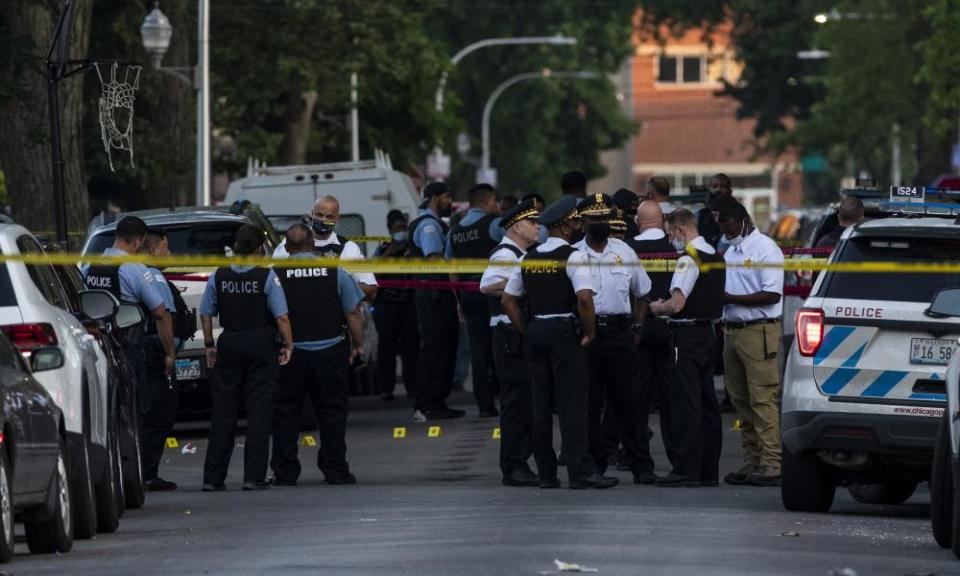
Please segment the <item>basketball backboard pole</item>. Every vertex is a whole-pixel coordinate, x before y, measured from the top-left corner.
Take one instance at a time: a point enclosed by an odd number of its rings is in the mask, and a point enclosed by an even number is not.
[[[72,28],[75,7],[74,0],[66,0],[61,10],[46,64],[46,76],[47,80],[51,154],[51,165],[54,200],[55,228],[58,243],[66,250],[68,239],[65,190],[64,179],[64,165],[62,151],[58,85],[63,76]]]

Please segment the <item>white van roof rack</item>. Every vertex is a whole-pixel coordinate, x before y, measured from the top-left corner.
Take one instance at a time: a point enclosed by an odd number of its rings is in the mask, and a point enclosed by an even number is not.
[[[270,167],[258,159],[248,157],[247,177],[269,175],[308,174],[313,173],[324,173],[346,171],[380,169],[392,170],[392,163],[389,156],[377,148],[374,160],[364,160],[353,162],[346,162],[310,165],[276,166]]]

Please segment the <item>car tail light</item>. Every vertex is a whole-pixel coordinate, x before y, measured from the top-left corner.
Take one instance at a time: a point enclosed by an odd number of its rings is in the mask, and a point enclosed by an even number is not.
[[[51,324],[43,323],[31,323],[29,324],[20,324],[0,326],[0,329],[22,353],[37,348],[56,345],[58,341],[54,328]]]
[[[824,312],[819,309],[809,309],[805,308],[798,311],[796,319],[796,337],[801,355],[808,357],[813,356],[822,344],[824,329]]]

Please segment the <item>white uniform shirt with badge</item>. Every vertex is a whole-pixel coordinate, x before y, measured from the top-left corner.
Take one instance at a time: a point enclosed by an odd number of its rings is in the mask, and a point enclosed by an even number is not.
[[[574,292],[579,292],[583,290],[589,290],[595,293],[593,280],[587,264],[586,254],[576,249],[568,258],[565,271],[573,286]],[[522,276],[521,268],[517,267],[513,271],[503,292],[519,298],[523,296],[526,292]],[[564,239],[557,237],[550,237],[546,242],[537,246],[534,250],[539,253],[546,253],[568,244]],[[536,316],[542,319],[566,317],[572,317],[573,313]]]
[[[480,289],[505,281],[508,281],[515,270],[519,270],[519,266],[522,256],[518,257],[511,249],[501,248],[492,254],[490,258],[490,263],[497,263],[514,264],[514,266],[488,266],[485,270],[480,281]],[[491,327],[496,326],[502,323],[509,325],[510,321],[506,314],[492,316],[490,322]],[[512,246],[518,249],[523,255],[527,252],[508,237],[504,237],[501,243]]]
[[[784,273],[782,268],[774,266],[754,269],[728,267],[726,271],[726,293],[733,295],[746,295],[761,292],[768,292],[783,295]],[[729,247],[724,254],[724,260],[728,266],[736,266],[750,263],[755,264],[782,265],[784,261],[783,253],[773,240],[755,229],[738,245]],[[781,318],[783,308],[783,297],[777,303],[758,307],[726,304],[724,308],[724,320],[731,322],[746,322],[758,320]]]
[[[340,254],[340,258],[344,260],[364,260],[365,256],[357,244],[351,240],[347,240],[343,245],[343,248]],[[351,274],[355,281],[361,284],[372,286],[377,286],[377,282],[374,274],[367,272],[359,272]],[[338,245],[340,244],[337,234],[333,233],[327,239],[320,239],[314,238],[314,244],[315,248],[322,248],[329,245]],[[289,254],[285,247],[285,238],[275,249],[273,253],[273,258],[281,259],[288,258]]]
[[[587,241],[583,240],[573,246],[586,255],[594,287],[594,307],[597,315],[629,315],[633,313],[631,294],[638,298],[648,295],[652,287],[651,279],[643,268],[634,250],[623,241],[615,238],[609,238],[602,252],[596,252],[588,246]]]
[[[685,298],[689,298],[699,277],[699,268],[695,259],[690,254],[690,250],[697,250],[709,254],[716,254],[715,250],[702,236],[698,236],[686,245],[686,253],[677,260],[675,271],[672,278],[670,289],[671,293],[675,290],[679,290]]]

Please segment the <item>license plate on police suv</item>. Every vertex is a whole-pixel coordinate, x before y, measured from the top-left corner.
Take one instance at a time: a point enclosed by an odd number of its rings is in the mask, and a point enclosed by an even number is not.
[[[200,359],[178,359],[176,362],[176,378],[179,381],[194,380],[200,379],[202,373]]]
[[[957,344],[957,340],[920,338],[911,338],[910,361],[911,364],[946,365],[950,362],[954,349]]]

